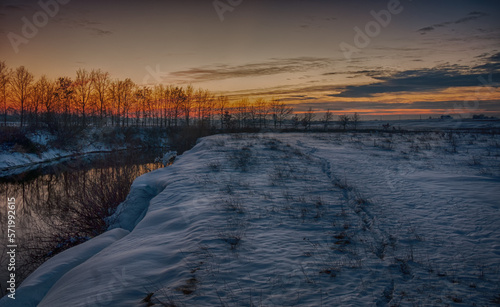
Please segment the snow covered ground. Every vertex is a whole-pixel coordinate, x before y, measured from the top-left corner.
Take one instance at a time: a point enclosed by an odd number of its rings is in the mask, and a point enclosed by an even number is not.
[[[15,302],[5,297],[0,302],[0,306],[69,306],[150,306],[163,303],[167,306],[282,306],[299,305],[304,306],[489,305],[500,300],[500,136],[491,134],[433,132],[379,133],[314,133],[218,135],[204,138],[191,150],[178,157],[171,166],[148,173],[135,180],[128,198],[119,208],[110,231],[81,245],[59,254],[40,267],[18,288]]]

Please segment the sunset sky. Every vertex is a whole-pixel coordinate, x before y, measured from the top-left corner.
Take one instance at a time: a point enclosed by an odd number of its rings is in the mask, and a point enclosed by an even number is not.
[[[500,1],[433,0],[370,1],[294,0],[281,1],[241,0],[171,1],[167,0],[123,1],[72,0],[10,1],[2,0],[0,6],[0,60],[5,60],[9,67],[26,66],[37,78],[44,74],[52,78],[63,76],[74,77],[78,68],[100,68],[110,73],[113,78],[130,78],[138,84],[190,84],[235,98],[249,95],[253,98],[279,98],[293,105],[300,112],[310,107],[318,111],[329,109],[337,113],[359,112],[364,116],[404,115],[408,118],[431,114],[480,114],[500,116]]]

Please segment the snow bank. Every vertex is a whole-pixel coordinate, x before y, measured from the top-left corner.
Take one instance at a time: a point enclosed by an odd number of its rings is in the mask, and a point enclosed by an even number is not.
[[[52,286],[63,276],[68,272],[72,270],[118,240],[126,236],[129,232],[122,229],[114,229],[103,234],[91,240],[67,250],[57,255],[46,262],[28,277],[24,281],[17,290],[15,300],[5,297],[0,302],[0,306],[36,306],[47,293]]]
[[[132,231],[137,224],[142,220],[149,207],[151,199],[160,193],[168,184],[168,177],[166,177],[163,169],[159,169],[143,175],[135,179],[132,185],[125,201],[118,206],[115,214],[109,218],[110,229],[121,228]]]

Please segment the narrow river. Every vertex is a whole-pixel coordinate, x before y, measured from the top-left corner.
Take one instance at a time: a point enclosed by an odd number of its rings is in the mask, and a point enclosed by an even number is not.
[[[163,154],[160,149],[131,150],[102,154],[92,154],[70,159],[56,164],[42,165],[36,169],[6,178],[0,178],[0,194],[2,198],[0,205],[0,234],[3,239],[0,249],[0,289],[3,295],[6,289],[7,272],[7,198],[15,198],[16,212],[15,236],[17,245],[16,256],[16,278],[18,282],[28,275],[42,263],[54,255],[72,246],[79,244],[104,231],[107,225],[104,218],[112,213],[115,207],[125,199],[134,179],[145,173],[164,166],[155,160]]]

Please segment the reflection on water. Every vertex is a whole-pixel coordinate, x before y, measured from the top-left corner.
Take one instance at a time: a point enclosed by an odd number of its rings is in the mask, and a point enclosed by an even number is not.
[[[23,279],[37,267],[53,255],[103,232],[107,226],[104,220],[127,196],[131,184],[135,178],[149,171],[162,167],[160,163],[153,162],[161,153],[157,151],[140,152],[136,151],[125,151],[115,153],[81,157],[7,178],[0,178],[0,191],[2,198],[0,205],[0,218],[2,225],[6,225],[7,213],[7,198],[16,197],[16,237],[17,241],[16,270],[16,281]],[[5,282],[7,278],[6,226],[2,226],[0,232],[4,242],[1,246],[0,263],[0,272],[1,292],[5,293]]]

